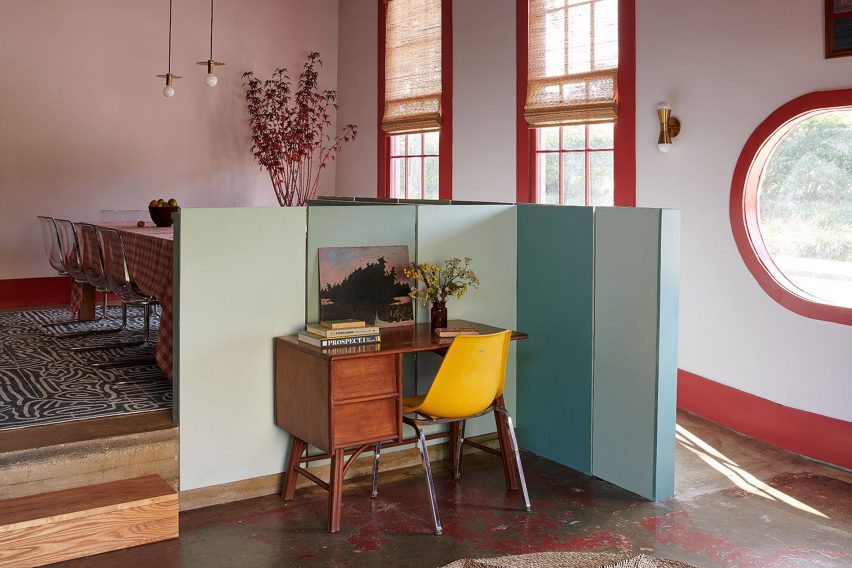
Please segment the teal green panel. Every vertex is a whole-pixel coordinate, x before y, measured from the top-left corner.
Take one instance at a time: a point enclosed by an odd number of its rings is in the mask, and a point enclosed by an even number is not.
[[[659,357],[661,209],[597,208],[595,223],[595,321],[594,358],[593,453],[592,474],[649,499],[654,499],[657,469]]]
[[[653,500],[662,500],[674,495],[676,398],[679,299],[680,249],[680,211],[663,210],[661,214],[660,237],[659,330],[657,404],[655,484]]]
[[[379,246],[390,245],[407,245],[409,249],[409,259],[414,259],[416,243],[416,208],[412,205],[385,205],[381,206],[320,206],[308,208],[307,271],[307,292],[306,321],[319,321],[319,301],[318,248],[329,247]],[[293,277],[300,277],[294,273]]]
[[[591,473],[593,305],[593,208],[531,205],[519,205],[517,214],[518,234],[518,260],[517,315],[518,329],[529,334],[529,339],[518,343],[517,368],[517,432],[520,445],[530,451],[586,473]]]

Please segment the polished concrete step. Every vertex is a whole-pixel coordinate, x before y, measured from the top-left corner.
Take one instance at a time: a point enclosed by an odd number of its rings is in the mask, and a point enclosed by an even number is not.
[[[174,538],[178,537],[178,493],[158,475],[152,475],[0,501],[0,567],[13,566],[38,566]]]
[[[0,500],[4,500],[49,492],[150,475],[158,475],[174,488],[178,487],[178,429],[171,423],[170,414],[161,412],[75,422],[0,432]]]

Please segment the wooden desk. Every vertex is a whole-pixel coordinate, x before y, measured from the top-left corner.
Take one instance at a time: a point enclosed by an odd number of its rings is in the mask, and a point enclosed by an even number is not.
[[[294,336],[275,338],[275,374],[276,424],[291,434],[292,442],[282,499],[291,500],[294,496],[297,475],[302,474],[329,491],[328,528],[330,532],[339,532],[343,477],[354,459],[377,442],[406,443],[402,436],[402,355],[408,353],[446,351],[453,339],[434,336],[428,324],[382,329],[382,343],[374,345],[321,349],[301,342]],[[331,458],[331,474],[328,484],[301,466],[301,462]],[[507,484],[512,491],[518,489],[517,470],[507,451],[503,461]],[[483,334],[498,332],[502,329],[463,320],[452,320],[447,324],[452,327],[475,327]],[[506,422],[502,414],[494,412],[501,446],[510,447]],[[326,453],[320,456],[301,457],[309,444]],[[456,428],[449,433],[441,433],[430,437],[450,437],[451,447],[457,443]],[[513,331],[512,340],[528,338],[526,334]],[[496,404],[503,404],[501,396]]]

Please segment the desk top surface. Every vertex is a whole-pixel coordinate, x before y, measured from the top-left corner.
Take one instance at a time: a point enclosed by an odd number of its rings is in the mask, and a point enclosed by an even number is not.
[[[275,338],[276,343],[282,342],[293,348],[327,359],[342,359],[383,354],[410,353],[426,351],[435,351],[449,347],[454,338],[440,338],[432,332],[429,322],[415,325],[381,328],[382,343],[377,344],[328,348],[322,349],[303,342],[298,341],[297,336],[279,337]],[[482,334],[497,333],[505,329],[465,320],[449,320],[447,327],[474,327]],[[513,330],[511,340],[519,340],[528,338],[528,334]]]

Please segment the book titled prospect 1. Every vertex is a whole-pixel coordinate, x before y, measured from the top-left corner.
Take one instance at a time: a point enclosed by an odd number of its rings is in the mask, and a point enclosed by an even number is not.
[[[367,335],[362,335],[347,337],[337,337],[329,338],[308,332],[300,332],[298,335],[298,340],[321,348],[345,346],[352,346],[381,343],[381,335],[378,333]]]

